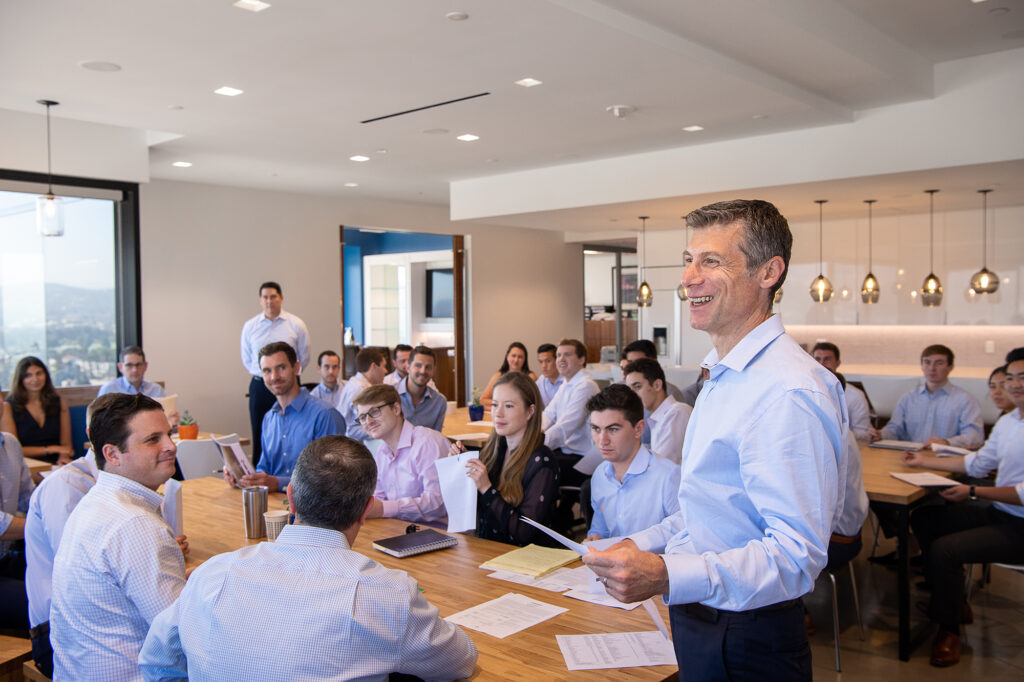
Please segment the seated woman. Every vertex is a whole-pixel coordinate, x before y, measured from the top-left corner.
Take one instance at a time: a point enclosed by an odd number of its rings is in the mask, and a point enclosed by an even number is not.
[[[56,392],[45,364],[39,358],[28,356],[19,361],[13,374],[10,391],[5,401],[6,405],[0,420],[0,430],[15,435],[20,443],[24,455],[52,463],[63,464],[71,461],[73,454],[69,411],[64,401]]]
[[[1006,391],[1005,385],[1006,379],[1006,364],[994,369],[990,375],[988,384],[989,388],[989,396],[993,403],[1000,411],[1000,416],[1004,415],[1016,408]]]
[[[558,547],[552,539],[521,520],[523,516],[549,526],[558,496],[558,469],[552,453],[544,444],[544,435],[541,431],[541,398],[535,382],[522,372],[508,372],[495,381],[493,414],[494,430],[481,450],[480,458],[467,461],[467,476],[473,480],[479,492],[477,507],[477,537],[523,546],[532,543]],[[464,451],[462,444],[457,442],[451,446],[450,455]]]
[[[491,409],[493,401],[493,390],[497,380],[508,372],[522,372],[529,375],[531,380],[536,381],[536,375],[530,371],[528,364],[528,357],[526,347],[520,342],[516,341],[510,344],[506,352],[503,363],[498,371],[491,378],[480,398],[482,405],[487,409]]]

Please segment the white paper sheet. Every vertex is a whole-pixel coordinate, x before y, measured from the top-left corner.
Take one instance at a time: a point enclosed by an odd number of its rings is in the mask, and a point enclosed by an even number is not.
[[[477,440],[485,440],[491,435],[486,432],[475,432],[473,433],[468,433],[453,435],[447,435],[446,437],[454,441]]]
[[[489,427],[493,428],[493,421],[487,420],[480,420],[476,421],[471,421],[467,422],[468,425],[475,426],[482,426]]]
[[[671,636],[662,616],[658,609],[653,597],[644,601],[643,605],[648,614],[665,639],[671,640]]]
[[[161,514],[176,537],[183,534],[183,520],[182,491],[181,482],[174,479],[168,479],[164,484],[164,497],[161,507]]]
[[[469,451],[437,459],[435,463],[441,492],[448,518],[447,532],[461,532],[476,529],[478,491],[474,482],[466,473],[466,462],[472,459],[479,459],[478,451]]]
[[[962,456],[966,456],[972,453],[972,451],[968,449],[950,445],[937,443],[932,443],[930,447],[936,454],[939,457]]]
[[[527,517],[522,515],[521,520],[540,530],[566,547],[582,555],[590,551],[588,548],[567,538],[559,533]]]
[[[957,481],[930,472],[914,473],[899,473],[891,472],[890,475],[897,479],[916,486],[923,487],[949,487],[958,485]]]
[[[600,583],[596,583],[602,587],[599,591],[581,590],[572,590],[565,592],[563,596],[603,606],[607,606],[625,610],[632,610],[640,606],[642,602],[626,603],[621,602],[609,595]]]
[[[605,538],[593,541],[583,542],[584,546],[594,550],[602,551],[626,539],[624,536],[616,536],[618,537]]]
[[[574,589],[585,590],[590,587],[589,583],[594,583],[594,575],[586,566],[571,569],[564,567],[538,578],[508,571],[493,571],[487,577],[506,581],[559,593]]]
[[[572,468],[586,475],[592,475],[598,466],[604,461],[599,451],[595,448],[590,448],[583,456]]]
[[[672,643],[664,638],[656,631],[645,632],[581,635],[556,635],[557,642],[565,660],[568,670],[589,670],[664,665],[673,665],[677,663]]]
[[[483,603],[447,617],[446,621],[488,634],[500,639],[530,627],[567,611],[568,609],[554,606],[516,593],[507,593],[501,597]]]

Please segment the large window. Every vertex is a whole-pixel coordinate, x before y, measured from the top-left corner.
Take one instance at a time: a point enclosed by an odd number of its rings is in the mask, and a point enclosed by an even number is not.
[[[136,228],[132,219],[125,239],[125,215],[135,216],[134,190],[128,207],[122,192],[114,190],[83,189],[84,196],[63,196],[65,233],[62,237],[42,237],[35,226],[35,191],[22,191],[22,183],[0,183],[0,385],[7,390],[17,361],[28,354],[44,359],[57,386],[97,385],[116,376],[117,351],[123,344],[138,342]],[[124,248],[131,249],[125,258]]]

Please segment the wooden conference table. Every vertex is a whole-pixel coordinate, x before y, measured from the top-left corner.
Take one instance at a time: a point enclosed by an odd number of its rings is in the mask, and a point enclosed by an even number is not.
[[[493,430],[492,426],[470,424],[468,407],[459,407],[455,411],[446,414],[442,430],[443,435],[451,439],[466,434],[488,434]],[[468,449],[479,448],[485,443],[486,437],[481,438],[459,438]],[[491,415],[489,410],[485,410],[483,420],[490,423]]]
[[[600,678],[611,680],[639,679],[662,680],[675,677],[676,666],[665,666],[569,672],[556,642],[555,635],[651,631],[657,629],[642,606],[630,611],[586,603],[551,592],[486,577],[488,572],[478,567],[481,563],[511,550],[512,546],[457,533],[458,547],[406,558],[399,559],[372,549],[372,541],[404,533],[408,522],[395,519],[372,519],[360,530],[354,549],[389,568],[404,570],[417,580],[425,595],[444,617],[510,592],[515,592],[570,610],[501,640],[470,629],[465,630],[479,650],[478,664],[471,679],[572,680]],[[261,541],[246,539],[243,528],[241,491],[226,485],[223,480],[207,477],[183,482],[184,531],[191,547],[186,566],[191,567],[219,553],[231,551]],[[285,496],[276,492],[270,498],[268,509],[283,509]],[[668,610],[661,604],[662,614],[668,624]]]

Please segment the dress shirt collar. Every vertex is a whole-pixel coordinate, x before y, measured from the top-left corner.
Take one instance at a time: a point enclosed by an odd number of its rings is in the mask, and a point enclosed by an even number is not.
[[[350,549],[350,546],[344,534],[336,530],[297,523],[286,525],[281,531],[276,542],[290,545],[324,547],[344,549]]]
[[[655,423],[666,416],[668,412],[672,409],[672,405],[678,402],[671,395],[667,395],[665,399],[654,412],[650,414],[648,419],[653,423]]]
[[[575,385],[583,382],[590,378],[590,374],[585,367],[579,370],[571,379],[567,380],[565,385]],[[560,378],[565,379],[564,375],[560,375]]]
[[[927,390],[927,384],[925,383],[920,384],[916,389],[917,393],[928,396],[948,395],[952,392],[946,390],[952,385],[947,381],[943,386],[939,388],[933,393]]]
[[[96,488],[114,491],[126,494],[134,498],[139,505],[148,508],[157,514],[160,505],[163,501],[163,497],[158,493],[135,481],[126,477],[106,471],[98,471]]]
[[[546,375],[541,375],[541,379],[545,381],[549,386],[553,387],[557,386],[560,382],[564,381],[564,377],[561,375],[556,376],[555,380],[550,380]]]
[[[623,478],[622,483],[623,485],[628,477],[643,474],[649,467],[653,456],[647,448],[642,443]],[[620,485],[615,476],[614,466],[609,466],[606,470],[606,476],[608,480]]]
[[[308,391],[302,386],[298,395],[282,410],[279,402],[275,398],[275,402],[271,408],[276,414],[281,415],[290,408],[297,412],[302,412],[304,408],[307,404],[310,398]]]
[[[319,387],[325,392],[332,395],[338,392],[342,389],[342,385],[340,381],[336,384],[334,391],[327,387],[323,381],[319,382]]]
[[[408,390],[407,384],[411,376],[408,375],[395,386],[399,394],[408,394],[410,399],[412,398],[412,394]],[[424,389],[424,392],[421,398],[421,401],[429,400],[434,392],[428,384]]]
[[[773,315],[753,329],[736,344],[724,358],[719,359],[717,350],[713,348],[704,359],[701,366],[709,369],[713,378],[722,373],[727,368],[741,372],[769,345],[777,338],[786,332],[778,314]]]
[[[392,459],[397,458],[399,452],[413,445],[413,437],[414,427],[412,423],[403,418],[403,423],[399,439],[395,451],[392,452],[386,442],[382,443],[380,451]]]

